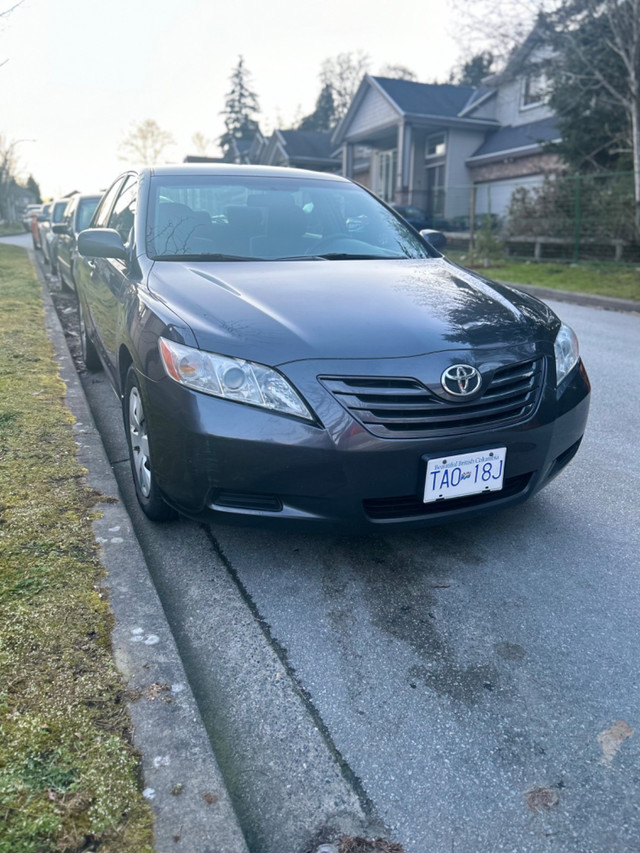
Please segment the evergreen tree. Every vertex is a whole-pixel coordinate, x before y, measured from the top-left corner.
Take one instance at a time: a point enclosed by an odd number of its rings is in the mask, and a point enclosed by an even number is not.
[[[30,174],[25,186],[28,191],[33,194],[34,199],[34,203],[41,203],[42,201],[40,189],[38,184],[32,175]]]
[[[242,140],[250,141],[259,129],[258,121],[253,117],[260,111],[258,97],[250,88],[250,75],[245,66],[243,57],[239,56],[238,63],[230,77],[231,87],[225,98],[225,108],[222,112],[226,129],[219,139],[219,143],[225,154],[234,140],[238,141]]]
[[[298,130],[327,132],[331,131],[337,122],[332,88],[329,84],[325,84],[322,89],[317,99],[314,111],[309,115],[303,118],[298,125]]]
[[[458,72],[452,76],[452,82],[462,85],[480,86],[484,78],[488,76],[491,72],[494,61],[494,54],[490,51],[486,50],[474,55],[462,64]]]

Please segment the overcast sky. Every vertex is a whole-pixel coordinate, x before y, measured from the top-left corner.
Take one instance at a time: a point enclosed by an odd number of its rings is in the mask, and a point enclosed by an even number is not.
[[[169,154],[174,162],[193,152],[192,138],[196,131],[215,139],[225,130],[221,114],[231,72],[242,54],[261,105],[260,123],[265,132],[312,111],[320,88],[319,75],[322,62],[342,52],[368,53],[373,74],[386,64],[401,64],[413,70],[422,82],[444,81],[461,57],[449,0],[402,0],[395,4],[366,0],[324,0],[315,4],[296,0],[47,0],[27,0],[0,24],[0,89],[0,135],[4,141],[26,140],[16,144],[21,175],[33,174],[45,196],[59,196],[75,189],[84,191],[107,186],[128,165],[118,158],[118,146],[134,123],[151,117],[177,141]],[[12,0],[0,0],[0,11],[7,8]]]

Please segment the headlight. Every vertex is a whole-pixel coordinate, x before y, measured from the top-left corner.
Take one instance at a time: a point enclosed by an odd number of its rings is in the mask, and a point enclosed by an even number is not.
[[[314,420],[310,411],[294,389],[280,373],[264,365],[207,352],[181,345],[160,337],[159,346],[161,357],[167,374],[178,383],[197,391],[230,400],[263,407],[309,420]]]
[[[559,386],[579,360],[579,349],[577,337],[571,328],[565,324],[562,324],[559,330],[554,344],[556,364],[556,368],[557,386]]]

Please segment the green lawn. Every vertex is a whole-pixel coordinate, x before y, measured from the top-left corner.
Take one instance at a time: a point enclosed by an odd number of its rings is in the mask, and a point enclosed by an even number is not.
[[[4,223],[0,225],[0,237],[5,236],[14,236],[26,233],[21,223]]]
[[[582,262],[577,264],[504,260],[487,267],[479,265],[475,267],[480,273],[494,280],[546,287],[550,288],[640,301],[640,265]],[[459,252],[451,252],[446,255],[456,262],[466,266],[466,254]]]
[[[141,793],[139,756],[132,750],[129,718],[125,709],[123,684],[113,662],[110,644],[111,612],[98,588],[104,573],[97,559],[91,523],[97,497],[86,487],[76,458],[71,413],[64,407],[64,388],[45,328],[40,287],[25,250],[0,245],[0,535],[0,823],[0,853],[76,853],[90,849],[110,853],[151,853],[153,817]]]

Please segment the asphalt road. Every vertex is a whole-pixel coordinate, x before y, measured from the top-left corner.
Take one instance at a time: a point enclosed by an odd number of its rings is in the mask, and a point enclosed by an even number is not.
[[[319,730],[359,797],[364,811],[379,816],[408,853],[476,851],[554,851],[605,853],[640,851],[640,737],[629,736],[639,725],[640,522],[640,401],[637,378],[640,355],[640,317],[559,304],[553,308],[577,330],[594,388],[589,429],[580,453],[564,474],[527,505],[474,522],[409,533],[382,533],[371,537],[255,530],[182,521],[159,529],[142,518],[135,508],[117,410],[100,377],[89,379],[91,400],[108,396],[111,452],[134,515],[136,527],[252,851],[268,853],[296,850],[306,828],[333,811],[319,799],[328,767],[318,773],[315,734]]]
[[[640,398],[637,379],[640,360],[640,316],[551,302],[558,314],[576,329],[593,387],[591,418],[581,451],[564,473],[528,504],[471,522],[402,533],[385,530],[368,537],[322,532],[287,532],[178,521],[161,527],[148,522],[135,506],[117,402],[102,376],[81,376],[179,649],[252,853],[297,853],[320,826],[353,821],[353,833],[387,831],[409,853],[528,853],[632,853],[640,850],[640,724],[639,633],[640,591]]]

